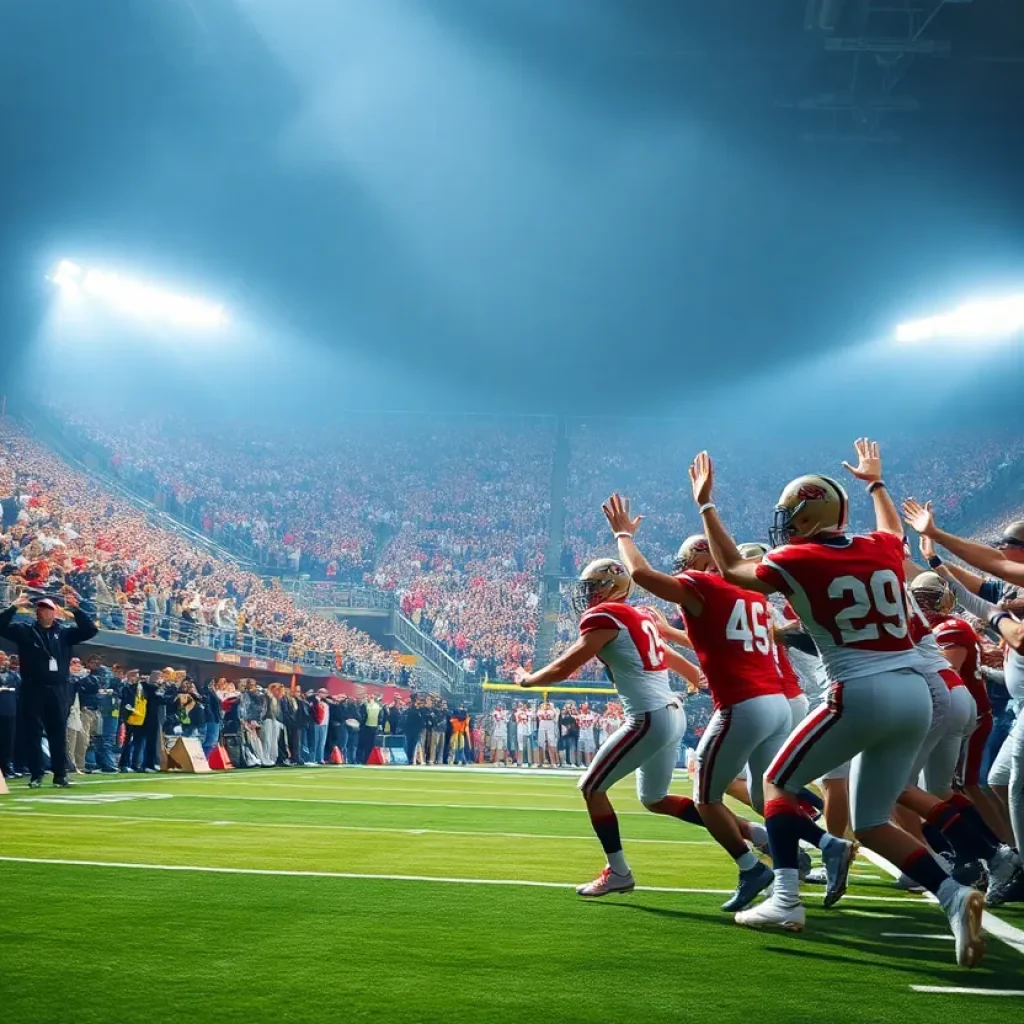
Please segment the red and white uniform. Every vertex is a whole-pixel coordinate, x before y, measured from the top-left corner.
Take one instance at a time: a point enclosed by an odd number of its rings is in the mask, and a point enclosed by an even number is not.
[[[508,724],[510,718],[510,714],[508,710],[503,708],[497,708],[492,711],[493,730],[491,734],[490,747],[493,750],[499,750],[503,751],[507,746]]]
[[[649,615],[625,603],[605,602],[587,610],[580,619],[579,628],[581,636],[596,630],[617,630],[619,634],[600,651],[598,657],[608,669],[627,715],[634,715],[662,707],[676,700],[669,683],[665,651],[655,620]]]
[[[558,711],[552,704],[542,704],[537,711],[538,731],[538,747],[550,746],[555,748],[558,744],[557,727]]]
[[[664,647],[655,621],[650,615],[624,603],[606,602],[589,609],[580,619],[580,635],[597,630],[615,630],[616,634],[598,654],[611,676],[627,716],[624,724],[608,737],[579,781],[579,788],[586,793],[604,791],[629,774],[636,772],[639,799],[646,804],[657,802],[667,796],[685,727],[685,715],[681,703],[670,688]]]
[[[751,803],[759,812],[763,810],[763,775],[792,728],[792,714],[783,689],[783,676],[772,634],[772,615],[767,596],[734,585],[715,572],[686,571],[678,576],[702,601],[699,614],[682,608],[685,626],[709,686],[716,709],[697,748],[694,790],[698,803],[720,803],[729,784],[749,765]],[[797,693],[801,692],[794,673],[790,670]]]
[[[577,713],[576,720],[579,731],[578,744],[578,750],[580,754],[593,754],[597,747],[594,729],[598,717],[589,710]]]
[[[959,670],[959,676],[973,699],[975,708],[974,725],[962,750],[959,770],[960,778],[964,785],[978,785],[981,781],[981,770],[985,747],[993,727],[991,704],[985,683],[980,673],[981,659],[981,640],[972,626],[965,620],[956,616],[947,616],[934,622],[932,628],[938,646],[943,649],[962,648],[967,652]]]
[[[870,828],[888,822],[895,801],[906,785],[932,720],[932,698],[923,673],[924,663],[910,636],[901,539],[882,530],[860,536],[831,535],[817,539],[797,540],[770,551],[756,568],[757,576],[784,594],[817,648],[831,686],[827,702],[810,714],[791,734],[768,769],[768,780],[793,792],[853,758],[854,829]]]

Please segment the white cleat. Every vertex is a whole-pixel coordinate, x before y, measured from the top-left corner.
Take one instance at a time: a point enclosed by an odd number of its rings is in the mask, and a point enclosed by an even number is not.
[[[616,874],[611,868],[606,866],[597,878],[590,882],[576,888],[577,895],[587,898],[595,898],[615,893],[625,894],[633,891],[635,887],[635,882],[631,872],[625,875]]]
[[[975,967],[981,960],[986,950],[986,942],[982,926],[982,917],[985,906],[984,896],[980,892],[965,886],[961,886],[946,911],[955,940],[957,965],[970,968]]]
[[[802,903],[788,904],[783,903],[772,896],[754,907],[738,912],[734,918],[736,924],[755,929],[779,929],[796,932],[802,931],[805,924],[805,911]]]

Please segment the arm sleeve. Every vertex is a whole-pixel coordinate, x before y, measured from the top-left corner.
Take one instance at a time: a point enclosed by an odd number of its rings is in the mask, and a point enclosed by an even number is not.
[[[13,621],[18,609],[13,605],[0,614],[0,636],[15,642],[20,641],[20,624],[15,624]]]
[[[986,622],[991,613],[997,610],[993,603],[980,596],[972,593],[958,580],[951,576],[945,577],[953,591],[959,604],[966,610]]]
[[[620,624],[607,613],[596,612],[592,614],[585,614],[581,619],[579,625],[580,634],[583,635],[592,631],[604,629],[612,629],[619,630]]]
[[[1005,587],[1001,580],[985,579],[979,588],[978,598],[996,604],[1002,599]]]

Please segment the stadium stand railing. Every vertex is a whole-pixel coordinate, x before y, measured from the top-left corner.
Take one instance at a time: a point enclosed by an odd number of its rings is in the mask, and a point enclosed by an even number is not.
[[[416,627],[413,622],[396,609],[394,613],[393,627],[394,635],[407,649],[428,661],[436,668],[453,692],[465,692],[468,684],[468,675],[463,667],[437,643]]]

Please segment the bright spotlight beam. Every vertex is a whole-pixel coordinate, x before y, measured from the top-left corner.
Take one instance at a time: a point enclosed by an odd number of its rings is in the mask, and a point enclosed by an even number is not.
[[[84,269],[70,260],[61,260],[56,269],[48,278],[68,297],[78,299],[85,295],[95,298],[116,312],[148,321],[169,323],[179,327],[206,329],[217,329],[226,325],[228,317],[223,306],[192,297],[179,295],[152,285],[106,270]]]
[[[1024,330],[1024,294],[997,299],[966,302],[950,312],[901,324],[896,328],[895,339],[900,342],[917,342],[940,338],[999,338],[1008,336]]]

